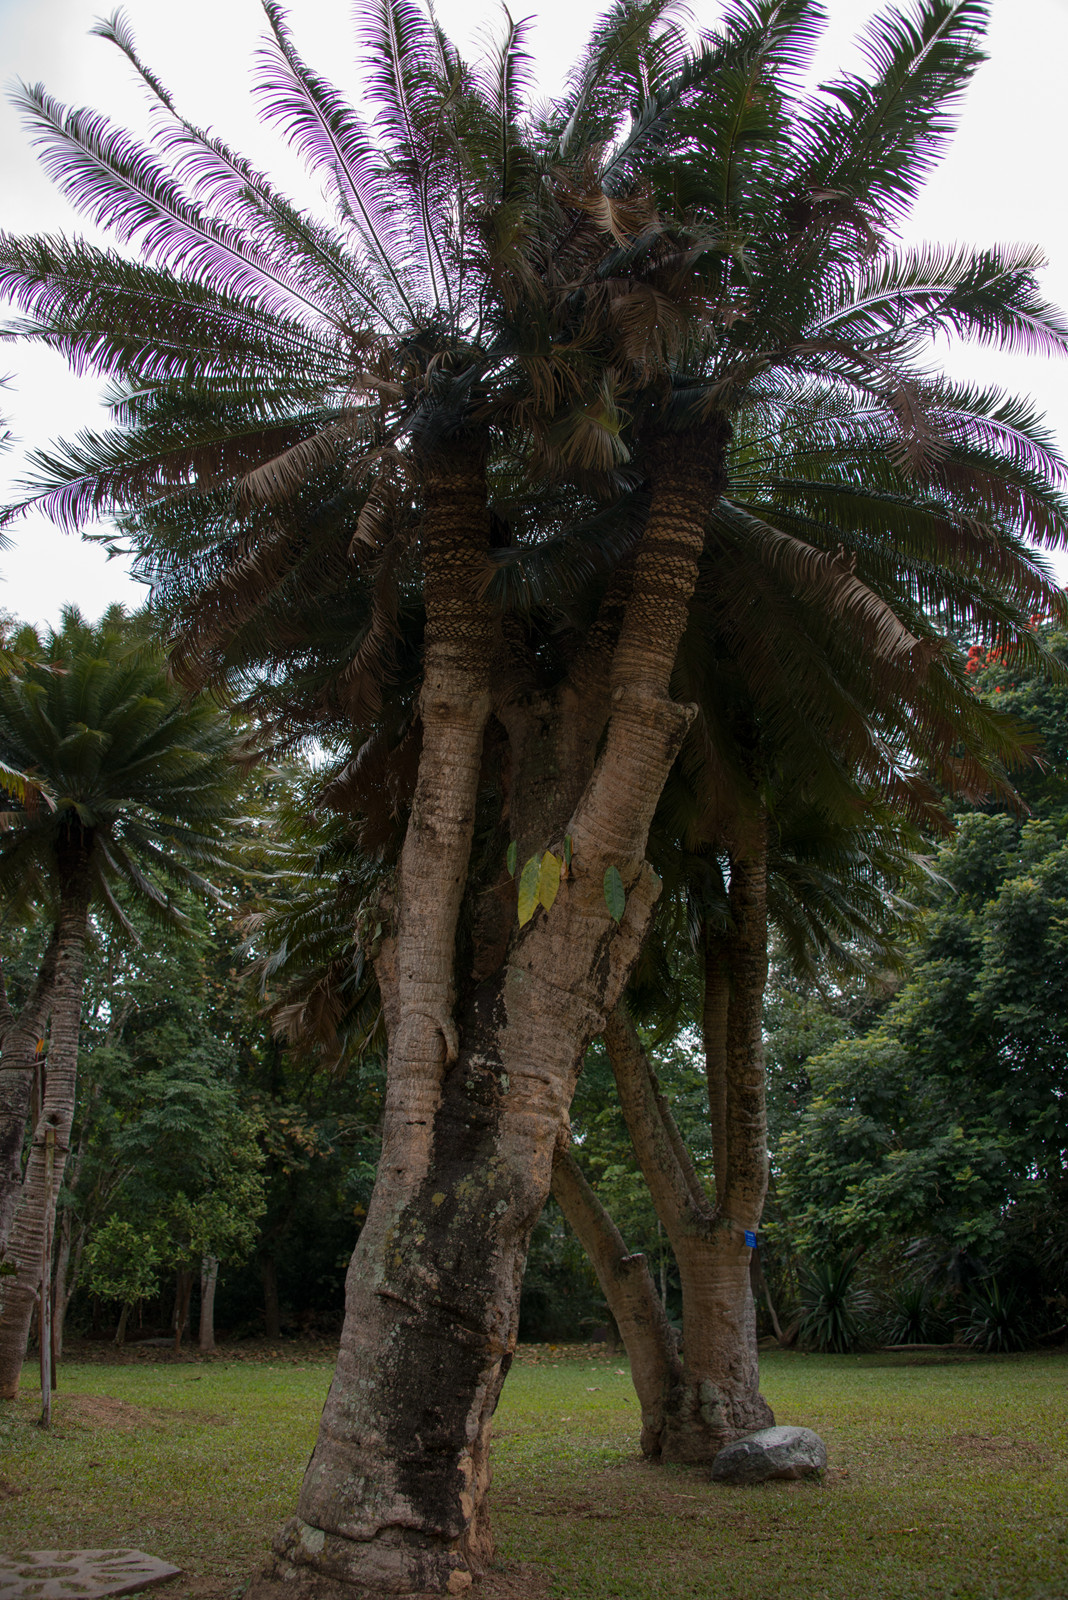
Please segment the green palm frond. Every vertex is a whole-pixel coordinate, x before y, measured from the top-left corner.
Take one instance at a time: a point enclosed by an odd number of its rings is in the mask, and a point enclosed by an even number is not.
[[[146,643],[141,628],[113,610],[95,628],[69,609],[60,627],[43,640],[39,658],[0,678],[0,759],[8,768],[39,772],[51,798],[47,806],[3,784],[10,797],[21,801],[0,824],[0,897],[21,905],[30,895],[48,899],[62,872],[63,840],[81,838],[101,908],[129,937],[129,920],[121,901],[130,895],[157,919],[181,922],[184,917],[171,892],[177,887],[213,894],[206,872],[229,871],[236,814],[237,740],[228,718],[204,702],[186,702],[169,682],[159,653]]]
[[[145,255],[162,266],[180,270],[220,290],[239,293],[270,310],[312,319],[313,325],[343,329],[344,322],[332,297],[325,294],[317,276],[289,262],[282,263],[243,235],[239,227],[215,217],[196,204],[156,154],[125,131],[112,126],[104,115],[86,109],[67,111],[40,86],[21,85],[14,99],[27,117],[43,166],[55,183],[97,225],[113,232],[122,244],[136,241]]]
[[[963,92],[982,59],[981,40],[989,9],[981,0],[923,0],[908,10],[891,8],[873,17],[860,41],[873,76],[843,75],[820,86],[823,100],[810,103],[799,122],[798,197],[811,212],[810,227],[838,223],[854,205],[875,223],[894,222],[910,205],[923,181],[943,154]],[[868,243],[861,228],[859,238],[862,253]]]

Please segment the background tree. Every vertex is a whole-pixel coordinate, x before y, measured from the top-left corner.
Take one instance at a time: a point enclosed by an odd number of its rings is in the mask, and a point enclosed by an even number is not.
[[[791,1074],[796,1119],[778,1140],[779,1195],[796,1244],[818,1263],[866,1248],[888,1281],[922,1270],[930,1280],[913,1291],[930,1327],[938,1325],[937,1295],[951,1290],[950,1308],[967,1324],[969,1281],[993,1272],[1000,1293],[1030,1306],[1031,1330],[1061,1324],[1065,1310],[1058,1286],[1068,1238],[1062,1213],[1067,1139],[1063,1119],[1063,1017],[1053,963],[1060,962],[1064,892],[1064,685],[1032,674],[1022,661],[976,646],[967,657],[976,689],[1029,714],[1042,763],[1022,773],[1020,785],[1036,807],[1029,820],[1005,811],[965,812],[934,860],[933,891],[910,958],[907,980],[871,1015],[838,1026],[839,1040],[797,1059]],[[816,1041],[828,1024],[810,1007]],[[990,1305],[979,1319],[980,1329],[996,1315]]]
[[[94,628],[69,611],[60,628],[42,640],[38,660],[0,682],[0,748],[13,766],[41,771],[56,794],[52,806],[12,806],[4,816],[6,838],[0,846],[0,892],[12,905],[47,904],[53,921],[54,971],[49,990],[49,1029],[43,1088],[6,1258],[17,1271],[4,1280],[0,1321],[0,1392],[11,1397],[17,1388],[40,1271],[42,1248],[62,1183],[74,1112],[86,949],[93,906],[133,938],[136,932],[119,899],[119,887],[162,920],[183,919],[172,893],[174,886],[206,895],[212,891],[201,871],[223,865],[223,827],[233,819],[235,739],[228,718],[202,702],[188,703],[168,684],[162,661],[117,611]]]

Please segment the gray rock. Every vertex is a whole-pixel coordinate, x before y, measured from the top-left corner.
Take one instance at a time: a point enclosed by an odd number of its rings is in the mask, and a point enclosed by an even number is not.
[[[827,1465],[827,1450],[817,1433],[804,1427],[774,1426],[756,1432],[734,1441],[718,1453],[711,1466],[712,1481],[739,1484],[751,1484],[773,1479],[794,1479],[819,1475]]]

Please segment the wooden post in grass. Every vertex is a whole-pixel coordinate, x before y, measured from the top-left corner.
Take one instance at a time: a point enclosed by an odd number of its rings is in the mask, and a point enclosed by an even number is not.
[[[42,1408],[40,1424],[45,1429],[50,1428],[53,1376],[51,1281],[51,1265],[53,1238],[53,1207],[49,1204],[42,1253],[39,1310],[39,1338]],[[55,1163],[55,1127],[48,1126],[45,1137],[45,1193],[51,1198],[53,1190]]]

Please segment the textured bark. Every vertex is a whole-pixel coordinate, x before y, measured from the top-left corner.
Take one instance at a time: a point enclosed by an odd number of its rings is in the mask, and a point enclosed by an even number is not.
[[[10,1049],[5,1047],[3,1064],[0,1068],[0,1261],[3,1258],[22,1191],[23,1176],[22,1159],[26,1123],[29,1114],[35,1070],[32,1058],[25,1064],[16,1067],[10,1063]]]
[[[65,1317],[77,1278],[77,1271],[71,1272],[73,1224],[70,1207],[61,1209],[54,1272],[53,1303],[53,1348],[57,1363],[62,1360],[64,1343]]]
[[[706,928],[704,938],[704,991],[702,1011],[702,1032],[713,1151],[713,1171],[717,1194],[725,1192],[727,1176],[727,1066],[726,1049],[730,987],[726,939],[713,935]]]
[[[653,460],[651,508],[610,673],[609,718],[602,749],[586,775],[570,773],[552,802],[539,807],[541,827],[557,822],[542,848],[572,837],[575,862],[552,907],[514,931],[502,966],[456,986],[456,926],[467,880],[483,734],[490,703],[488,669],[498,644],[490,616],[477,600],[489,531],[479,461],[461,449],[427,473],[424,554],[427,621],[421,766],[398,875],[397,931],[379,961],[391,1033],[382,1152],[373,1196],[348,1275],[345,1324],[338,1364],[295,1518],[279,1535],[273,1569],[250,1593],[250,1600],[367,1593],[462,1592],[493,1554],[487,1506],[490,1422],[515,1346],[521,1278],[531,1230],[549,1192],[554,1149],[562,1136],[582,1054],[619,998],[640,947],[660,885],[643,858],[653,810],[692,713],[670,700],[669,681],[688,608],[709,505],[722,488],[723,424],[697,438],[672,440]],[[618,869],[628,894],[620,925],[608,913],[603,885],[608,866]],[[561,807],[580,775],[586,782],[569,818]],[[512,781],[520,794],[530,773],[520,751]]]
[[[62,886],[44,1094],[34,1132],[20,1203],[11,1231],[6,1262],[16,1267],[16,1275],[4,1279],[3,1309],[0,1313],[0,1398],[15,1398],[41,1276],[41,1259],[46,1233],[51,1230],[69,1148],[74,1109],[89,895],[88,842],[76,839],[67,846],[59,875]],[[52,1183],[46,1182],[46,1137],[49,1130],[54,1132],[55,1151]]]
[[[658,1215],[668,1235],[679,1268],[683,1300],[683,1367],[668,1402],[659,1455],[666,1461],[706,1462],[732,1439],[775,1420],[759,1391],[754,1303],[749,1283],[749,1250],[744,1241],[744,1229],[756,1228],[761,1203],[747,1210],[749,1196],[725,1184],[714,1207],[706,1195],[626,1009],[620,1005],[604,1030],[624,1115]],[[734,1105],[727,1094],[728,1121]]]
[[[10,1010],[5,990],[0,1001],[0,1260],[5,1253],[22,1192],[23,1178],[23,1149],[37,1066],[38,1046],[47,1021],[55,978],[56,940],[54,936],[47,949],[33,989],[20,1013],[16,1015]],[[0,968],[0,987],[4,980]]]
[[[202,1262],[200,1282],[201,1293],[198,1338],[199,1351],[209,1353],[216,1349],[214,1326],[214,1303],[219,1264],[218,1259],[212,1256],[205,1256]]]
[[[681,1380],[682,1370],[674,1334],[657,1293],[645,1254],[629,1253],[616,1225],[585,1178],[572,1153],[558,1145],[553,1164],[552,1194],[594,1267],[602,1291],[618,1327],[628,1355],[632,1380],[641,1408],[641,1449],[646,1456],[658,1460],[669,1397]]]

